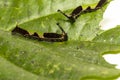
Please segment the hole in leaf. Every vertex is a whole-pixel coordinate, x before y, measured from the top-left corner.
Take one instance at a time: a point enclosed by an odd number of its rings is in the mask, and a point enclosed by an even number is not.
[[[116,65],[115,68],[120,69],[120,52],[115,53],[117,52],[114,53],[116,54],[113,54],[110,52],[111,53],[107,52],[107,54],[104,54],[103,57],[105,60],[106,61],[111,64]],[[116,79],[116,80],[120,80],[120,77]]]
[[[119,69],[120,69],[120,53],[114,54],[109,53],[111,54],[104,54],[103,57],[108,63],[116,65],[116,68]]]

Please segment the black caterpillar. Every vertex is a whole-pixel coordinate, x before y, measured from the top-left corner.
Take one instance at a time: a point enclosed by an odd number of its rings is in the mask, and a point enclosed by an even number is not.
[[[58,26],[62,32],[62,34],[52,33],[44,33],[42,37],[40,36],[35,32],[33,33],[35,34],[30,35],[29,32],[17,26],[12,30],[12,35],[19,34],[23,36],[24,37],[32,39],[37,39],[35,40],[41,41],[54,42],[61,42],[69,40],[68,39],[67,33],[65,33],[65,32],[61,26],[60,27],[59,23],[57,23]]]
[[[78,6],[78,7],[74,9],[70,15],[66,15],[65,13],[58,9],[58,13],[59,12],[68,18],[71,22],[75,22],[76,19],[83,13],[92,12],[97,10],[101,8],[103,5],[104,4],[108,1],[106,0],[100,0],[96,6],[95,8],[91,8],[89,5],[84,11],[82,7],[83,6]]]

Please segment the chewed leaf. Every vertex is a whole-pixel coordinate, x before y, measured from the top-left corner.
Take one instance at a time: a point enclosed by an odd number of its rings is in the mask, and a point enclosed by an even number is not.
[[[90,80],[88,79],[95,80],[105,80],[114,79],[118,77],[120,73],[120,70],[115,69],[114,67],[115,66],[108,63],[104,60],[102,56],[104,52],[109,52],[120,51],[120,45],[117,44],[105,43],[103,41],[99,42],[95,39],[99,39],[95,36],[101,36],[98,34],[101,30],[99,28],[98,24],[102,17],[102,15],[107,5],[106,5],[101,9],[89,13],[83,14],[79,17],[78,18],[75,23],[72,24],[68,21],[66,21],[66,18],[62,15],[57,12],[58,9],[60,9],[69,13],[69,12],[73,11],[76,7],[81,5],[84,8],[88,10],[93,8],[90,6],[96,6],[99,1],[100,0],[79,0],[81,1],[73,0],[37,0],[39,1],[33,0],[1,0],[0,3],[0,44],[0,79],[7,80]],[[39,41],[35,38],[42,38],[51,40],[54,38],[60,39],[64,37],[65,37],[66,32],[68,37],[64,38],[68,40],[61,42],[55,42]],[[10,33],[17,33],[22,35],[24,36],[15,36]],[[17,23],[21,27],[19,28],[15,28],[15,27]],[[34,36],[34,39],[29,39],[28,36],[33,38]],[[55,25],[58,21],[60,24]]]

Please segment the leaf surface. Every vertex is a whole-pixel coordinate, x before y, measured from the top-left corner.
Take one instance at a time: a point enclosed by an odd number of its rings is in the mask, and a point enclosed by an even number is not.
[[[89,79],[96,80],[100,80],[113,79],[119,76],[120,72],[119,70],[115,69],[113,65],[108,64],[103,58],[102,55],[104,52],[108,52],[111,51],[111,53],[115,51],[120,51],[120,45],[107,42],[109,43],[104,43],[103,38],[99,34],[101,33],[105,34],[108,32],[104,32],[100,30],[98,25],[101,19],[102,19],[102,15],[106,7],[106,6],[94,12],[83,14],[77,19],[75,23],[71,24],[64,16],[57,12],[58,8],[69,14],[73,9],[80,5],[82,5],[84,9],[89,5],[93,7],[97,4],[98,0],[80,0],[82,1],[75,0],[77,1],[69,0],[18,0],[12,0],[4,1],[6,0],[1,0],[0,3],[0,13],[1,11],[0,18],[0,61],[1,65],[0,66],[0,75],[2,80],[57,80],[91,80]],[[32,33],[37,32],[41,37],[44,32],[48,32],[61,33],[59,29],[56,24],[58,21],[63,28],[68,34],[69,38],[70,39],[66,42],[60,42],[56,43],[46,42],[42,42],[35,40],[28,39],[20,36],[15,36],[11,35],[11,31],[17,24],[22,28],[28,31],[32,34]],[[102,40],[100,41],[96,41],[100,39],[99,38]],[[111,31],[109,34],[113,33]],[[115,41],[117,40],[116,38]]]

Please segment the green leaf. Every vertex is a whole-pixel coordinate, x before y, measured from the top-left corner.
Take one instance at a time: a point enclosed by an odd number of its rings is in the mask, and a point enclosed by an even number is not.
[[[104,32],[101,34],[97,36],[93,39],[93,41],[107,43],[116,44],[120,44],[120,26],[117,27]]]
[[[0,79],[3,80],[15,80],[13,79],[20,80],[38,80],[36,79],[48,80],[48,79],[41,76],[40,77],[36,75],[24,70],[24,69],[18,67],[14,64],[13,64],[5,59],[6,58],[0,57],[0,64],[1,62],[0,69]]]
[[[102,55],[103,53],[111,51],[111,53],[115,51],[120,51],[120,45],[118,44],[104,43],[104,41],[96,41],[100,37],[96,35],[104,31],[100,30],[98,25],[100,20],[102,19],[102,15],[107,5],[100,9],[94,12],[83,14],[77,19],[75,23],[71,24],[64,16],[57,12],[55,12],[59,9],[63,10],[64,12],[69,13],[75,8],[80,5],[82,5],[84,9],[85,8],[90,5],[90,6],[94,7],[97,3],[99,0],[84,0],[79,1],[61,0],[37,0],[39,1],[33,0],[12,0],[4,1],[6,0],[1,0],[0,3],[0,58],[0,79],[5,80],[91,80],[107,80],[114,79],[118,77],[120,73],[120,70],[115,69],[114,66],[109,64],[103,59]],[[22,28],[30,32],[31,34],[35,32],[39,33],[41,35],[45,32],[50,32],[61,33],[56,24],[58,21],[63,28],[68,34],[69,38],[70,39],[66,42],[60,42],[56,43],[46,42],[42,42],[25,38],[24,37],[11,35],[11,31],[17,24]]]

